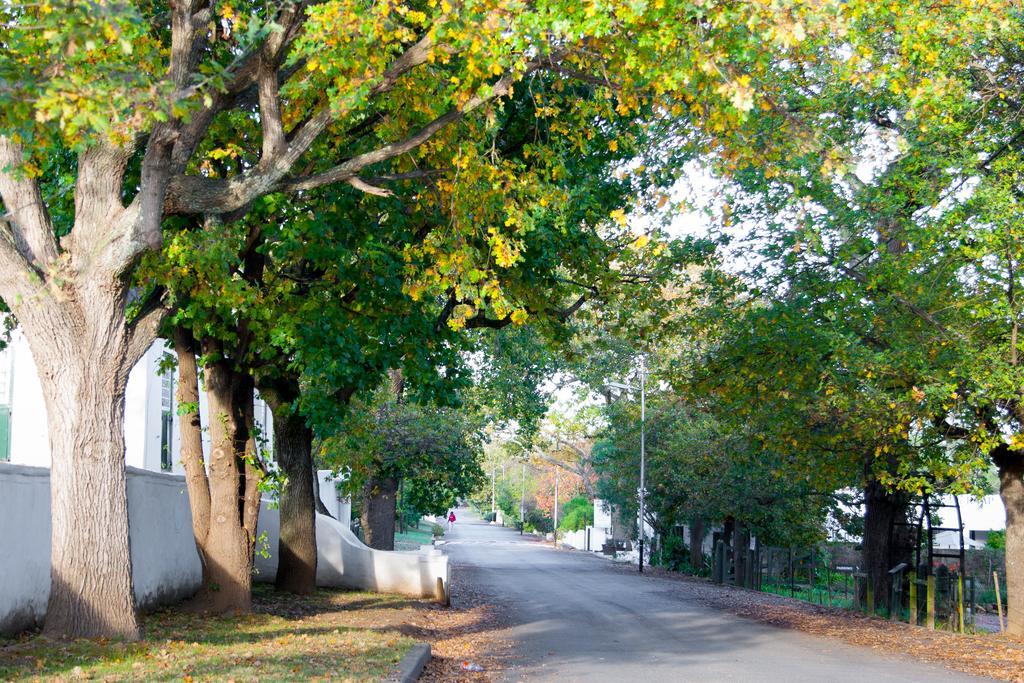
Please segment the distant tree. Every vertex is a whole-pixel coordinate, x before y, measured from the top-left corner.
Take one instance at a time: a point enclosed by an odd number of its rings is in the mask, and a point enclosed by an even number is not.
[[[594,507],[593,502],[584,496],[576,496],[567,501],[564,506],[564,510],[560,510],[559,529],[566,531],[575,531],[583,529],[589,525],[593,525],[594,521]]]
[[[395,385],[393,381],[390,386],[378,391],[374,404],[358,400],[353,403],[345,431],[328,442],[326,456],[328,462],[343,464],[350,473],[346,486],[360,503],[364,539],[368,546],[384,550],[393,550],[398,493],[401,488],[406,508],[425,514],[443,514],[459,500],[482,485],[485,477],[479,463],[482,446],[480,427],[470,416],[455,409],[420,405],[395,400]]]

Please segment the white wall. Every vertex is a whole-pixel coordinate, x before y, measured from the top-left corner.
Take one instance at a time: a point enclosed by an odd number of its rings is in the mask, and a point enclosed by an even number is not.
[[[0,464],[0,497],[6,510],[0,517],[0,633],[11,634],[40,622],[45,612],[50,582],[50,503],[49,470],[45,468]]]
[[[134,590],[138,604],[143,607],[172,603],[190,596],[198,590],[202,577],[202,565],[195,545],[188,493],[184,477],[128,468],[128,493]]]
[[[6,353],[12,354],[13,373],[12,377],[13,387],[11,405],[11,439],[10,462],[33,466],[49,467],[50,461],[45,404],[35,367],[27,341],[19,331],[15,331]]]
[[[136,600],[143,609],[174,602],[194,594],[201,584],[201,566],[191,530],[191,516],[186,486],[183,477],[128,468],[128,485],[130,535]],[[6,513],[0,516],[0,633],[13,633],[40,623],[44,615],[50,586],[50,491],[48,468],[0,464],[0,500],[4,501]]]
[[[566,545],[578,550],[589,550],[593,552],[600,552],[604,543],[612,537],[602,530],[597,528],[588,526],[580,530],[569,532],[564,532],[561,537],[561,542]],[[589,533],[589,549],[587,546],[588,538]]]
[[[317,552],[317,585],[401,594],[416,597],[436,597],[437,579],[441,579],[447,591],[449,579],[448,557],[439,551],[429,547],[417,552],[397,552],[372,549],[360,542],[347,525],[322,514],[316,514]],[[280,522],[279,511],[263,500],[259,517],[258,534],[266,539],[268,556],[256,555],[256,581],[271,582],[276,578]]]
[[[320,498],[327,510],[342,524],[348,528],[351,523],[351,498],[340,494],[337,488],[337,484],[345,479],[344,475],[334,476],[331,470],[317,470],[319,485]]]
[[[161,396],[163,377],[159,372],[162,356],[173,352],[165,340],[156,340],[130,372],[125,397],[125,444],[127,466],[161,472]],[[10,463],[49,468],[50,460],[46,408],[31,351],[23,335],[15,330],[10,346],[3,352],[0,362],[11,362],[12,371]],[[256,422],[269,450],[273,438],[272,416],[265,403],[257,395],[254,409]],[[179,420],[176,400],[172,400],[171,409],[173,424],[171,435],[172,473],[184,474],[180,460]],[[205,392],[200,388],[200,415],[205,428],[209,415]],[[210,448],[208,431],[204,429],[203,439],[204,451],[208,456]],[[173,387],[176,392],[178,377],[176,369],[173,374]]]

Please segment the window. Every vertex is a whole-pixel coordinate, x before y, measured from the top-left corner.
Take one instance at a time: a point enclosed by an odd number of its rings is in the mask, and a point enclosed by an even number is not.
[[[163,361],[160,365],[164,368],[161,377],[161,447],[160,454],[161,460],[160,464],[162,470],[169,471],[173,468],[172,451],[174,403],[174,374],[172,358],[169,354],[165,354]]]

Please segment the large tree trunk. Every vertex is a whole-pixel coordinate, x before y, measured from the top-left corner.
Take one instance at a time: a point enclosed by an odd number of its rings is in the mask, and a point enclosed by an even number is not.
[[[372,548],[383,550],[394,550],[394,539],[399,481],[397,477],[380,473],[386,468],[386,463],[378,462],[378,471],[369,477],[363,489],[363,502],[361,514],[361,525],[363,530],[365,543]],[[388,374],[392,400],[397,404],[402,404],[405,385],[402,369],[388,369]]]
[[[705,535],[703,519],[697,518],[690,521],[690,564],[692,569],[696,571],[700,570],[703,565],[703,540]]]
[[[1008,616],[1007,631],[1014,636],[1024,636],[1024,456],[1015,452],[1004,452],[994,459],[999,468],[1000,486],[1000,493],[1006,512],[1006,536],[1005,555],[1007,588],[1006,593],[1006,601]]]
[[[396,511],[396,497],[398,486],[398,479],[391,476],[374,476],[369,479],[364,487],[363,505],[361,518],[365,544],[373,548],[383,550],[394,550],[395,519]]]
[[[316,591],[317,556],[312,456],[312,432],[307,426],[303,417],[292,412],[285,407],[274,407],[274,451],[276,459],[287,478],[280,495],[280,530],[276,589],[301,594],[308,594]]]
[[[737,521],[734,533],[732,546],[733,552],[735,585],[740,586],[745,586],[747,578],[746,571],[746,561],[749,550],[749,533],[746,526],[741,522]]]
[[[58,244],[42,193],[32,174],[11,173],[29,157],[18,144],[0,135],[0,197],[5,215],[0,222],[0,294],[15,316],[31,348],[46,406],[51,463],[51,588],[44,630],[49,637],[140,637],[133,595],[123,432],[125,386],[130,369],[153,340],[163,312],[154,300],[145,301],[132,321],[126,315],[128,273],[144,250],[160,247],[159,214],[153,214],[151,198],[162,193],[162,179],[151,165],[146,171],[149,184],[128,209],[122,203],[122,178],[133,149],[99,145],[78,155],[72,231]]]
[[[119,637],[134,641],[141,635],[134,599],[129,534],[123,417],[127,368],[108,366],[109,356],[78,337],[55,358],[39,344],[33,346],[49,416],[48,429],[51,452],[51,588],[43,633],[52,637]]]
[[[734,516],[727,516],[723,523],[722,540],[725,545],[731,548],[733,536],[736,524]]]
[[[905,543],[900,540],[900,527],[893,527],[896,522],[906,522],[907,518],[909,499],[906,493],[892,491],[873,479],[865,487],[865,512],[862,551],[861,570],[869,574],[873,589],[875,607],[888,608],[890,600],[889,570],[899,563],[907,560]]]
[[[117,637],[136,640],[142,634],[136,613],[132,577],[125,464],[124,425],[125,390],[129,370],[142,352],[133,344],[125,321],[109,314],[123,304],[125,293],[116,286],[93,292],[66,291],[64,300],[40,292],[36,306],[17,311],[35,360],[47,410],[51,466],[51,586],[44,631],[50,637]]]
[[[179,378],[177,390],[177,403],[181,412],[179,422],[180,448],[180,459],[185,469],[195,542],[203,565],[204,585],[208,583],[207,566],[207,544],[210,525],[210,511],[211,505],[209,481],[203,456],[201,420],[199,408],[198,370],[194,348],[194,342],[188,332],[179,328],[174,330],[173,339],[177,357]]]
[[[207,541],[207,583],[197,602],[201,609],[217,613],[250,611],[252,574],[255,545],[255,522],[254,505],[256,472],[247,459],[251,445],[252,384],[251,379],[234,372],[226,360],[216,360],[205,367],[205,379],[210,411],[211,452],[209,466],[209,476],[211,500],[209,529]],[[255,508],[258,513],[258,498],[255,498]]]

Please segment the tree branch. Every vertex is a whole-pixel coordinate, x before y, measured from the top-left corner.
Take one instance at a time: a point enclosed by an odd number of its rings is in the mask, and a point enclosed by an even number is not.
[[[286,184],[282,189],[293,192],[307,190],[337,182],[346,182],[364,168],[374,164],[389,160],[417,148],[447,126],[462,119],[469,113],[486,103],[504,96],[510,92],[516,76],[511,73],[505,75],[495,83],[490,94],[486,96],[474,96],[462,108],[454,107],[403,140],[385,145],[372,151],[358,155],[328,170],[299,181]],[[522,75],[535,71],[541,66],[541,61],[535,61],[528,64]]]
[[[833,262],[838,269],[858,282],[865,285],[871,285],[876,289],[906,308],[916,316],[947,336],[956,338],[962,341],[967,341],[966,337],[958,331],[952,330],[944,325],[930,313],[908,299],[884,287],[878,287],[876,283],[871,283],[865,275],[859,271],[839,263]]]
[[[19,169],[24,161],[24,152],[20,145],[12,143],[8,138],[0,136],[0,195],[7,213],[2,217],[9,227],[13,245],[25,261],[38,271],[43,270],[57,257],[58,250],[49,215],[43,202],[38,183],[32,178],[18,177]]]
[[[143,355],[156,338],[160,327],[166,317],[170,312],[164,302],[165,291],[161,286],[154,289],[143,303],[138,312],[128,324],[128,351],[129,367],[134,366]]]
[[[258,197],[276,190],[305,189],[310,188],[289,188],[282,180],[334,120],[330,105],[325,104],[287,136],[286,144],[277,146],[277,153],[262,158],[259,167],[238,177],[227,180],[190,176],[178,176],[172,179],[165,205],[166,213],[230,213],[246,206]],[[425,36],[401,55],[383,75],[380,82],[371,90],[371,97],[391,90],[402,76],[426,61],[431,41]],[[350,173],[310,186],[314,187],[331,182],[347,181],[366,165],[398,155],[420,144],[437,131],[432,129],[427,136],[409,146],[398,148],[390,155],[381,151],[395,146],[386,146],[379,151],[356,158],[362,160]],[[264,100],[269,100],[272,83],[268,77],[264,82],[260,96],[262,106]]]
[[[283,154],[286,142],[281,115],[278,74],[276,67],[268,57],[261,58],[257,81],[261,125],[262,131],[262,142],[261,165],[267,163]]]

